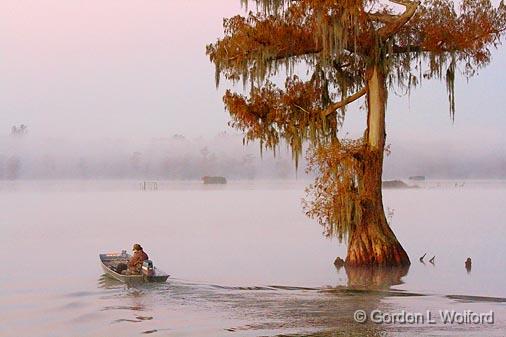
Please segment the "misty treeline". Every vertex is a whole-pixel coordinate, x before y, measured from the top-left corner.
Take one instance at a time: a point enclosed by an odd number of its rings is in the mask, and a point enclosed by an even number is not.
[[[258,146],[253,144],[243,148],[242,136],[223,133],[211,138],[188,138],[182,135],[151,139],[146,141],[136,141],[124,139],[80,140],[58,139],[35,139],[29,133],[20,138],[18,134],[13,134],[0,140],[0,179],[5,180],[30,179],[112,179],[195,180],[205,176],[224,176],[230,179],[247,179],[264,178],[268,179],[295,178],[295,172],[290,156],[282,151],[275,157],[270,152],[261,158]]]
[[[84,140],[56,138],[37,139],[28,133],[0,136],[0,180],[37,179],[124,179],[155,180],[197,180],[204,176],[224,176],[229,179],[282,179],[307,178],[304,172],[305,162],[300,163],[297,173],[290,155],[285,146],[280,146],[275,157],[271,152],[260,155],[259,144],[253,143],[243,147],[242,136],[237,134],[222,133],[213,137],[192,138],[179,135],[142,141],[121,139]],[[442,147],[436,143],[432,145],[426,143],[412,144],[408,147],[395,143],[390,146],[391,154],[386,158],[384,179],[401,179],[414,175],[423,175],[429,178],[443,179],[448,178],[468,179],[479,178],[506,178],[506,149],[502,146],[489,146],[484,150],[478,146],[474,149],[464,146]]]

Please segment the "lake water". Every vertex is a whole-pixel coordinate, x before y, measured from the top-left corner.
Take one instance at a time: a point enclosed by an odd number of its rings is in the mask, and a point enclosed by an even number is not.
[[[302,213],[301,202],[306,181],[231,182],[223,186],[204,186],[197,182],[159,182],[159,191],[140,191],[138,182],[121,181],[85,182],[52,181],[48,182],[0,182],[0,248],[4,269],[0,276],[0,336],[220,336],[277,336],[281,335],[350,336],[502,336],[506,335],[506,181],[428,181],[418,189],[384,190],[384,202],[392,214],[391,225],[413,261],[410,270],[388,273],[336,270],[332,263],[336,256],[345,256],[345,246],[321,236],[322,229]],[[103,276],[98,259],[98,253],[129,249],[134,242],[141,243],[157,267],[172,275],[167,283],[129,287]],[[369,320],[363,324],[355,322],[353,315],[358,309],[389,314],[431,312],[435,324],[424,321],[419,324],[377,324]],[[494,324],[443,324],[438,310],[470,311],[494,314]],[[466,272],[463,262],[472,256],[472,272]],[[418,257],[425,253],[426,264],[419,263]],[[435,255],[435,266],[427,262]]]

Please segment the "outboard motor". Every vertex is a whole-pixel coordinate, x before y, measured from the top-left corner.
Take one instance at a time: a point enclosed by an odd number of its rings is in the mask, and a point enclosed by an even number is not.
[[[151,260],[145,260],[143,263],[142,267],[142,271],[143,275],[148,276],[154,276],[155,273],[153,263]]]

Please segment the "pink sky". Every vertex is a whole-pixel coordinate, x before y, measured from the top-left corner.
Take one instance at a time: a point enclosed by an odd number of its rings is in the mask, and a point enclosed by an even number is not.
[[[227,128],[228,115],[222,110],[221,93],[214,88],[214,71],[205,54],[205,45],[216,40],[222,31],[222,19],[242,12],[239,0],[80,0],[2,0],[0,8],[0,135],[6,135],[14,124],[27,124],[31,134],[42,136],[123,137],[156,137],[180,133],[192,135],[214,134]],[[449,120],[444,83],[431,82],[416,90],[409,101],[406,97],[398,98],[392,91],[388,108],[389,136],[402,139],[430,137],[442,137],[449,141],[454,137],[465,138],[470,134],[476,136],[490,135],[506,143],[502,126],[506,123],[503,100],[503,85],[506,81],[506,51],[500,48],[490,66],[468,84],[463,79],[457,82],[457,112],[455,126]],[[350,116],[358,116],[350,125],[360,125],[363,121],[361,111]]]

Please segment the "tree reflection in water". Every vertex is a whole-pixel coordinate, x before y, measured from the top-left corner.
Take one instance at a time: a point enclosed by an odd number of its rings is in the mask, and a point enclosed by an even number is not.
[[[348,280],[348,288],[355,288],[378,289],[388,289],[392,286],[403,284],[402,278],[407,275],[410,266],[405,266],[403,267],[345,267]]]

